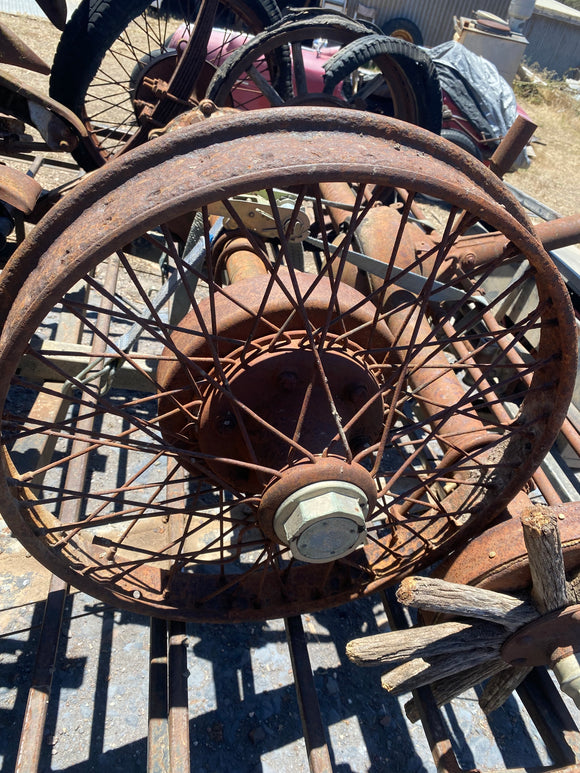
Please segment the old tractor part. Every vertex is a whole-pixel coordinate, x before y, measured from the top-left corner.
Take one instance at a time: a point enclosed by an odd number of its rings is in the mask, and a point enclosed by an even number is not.
[[[577,573],[580,565],[578,526],[580,513],[577,502],[551,506],[529,506],[520,516],[500,523],[473,540],[449,564],[435,573],[444,577],[407,577],[396,593],[400,602],[438,616],[433,623],[404,631],[382,634],[351,641],[346,648],[350,658],[360,665],[386,665],[395,667],[383,676],[383,686],[396,694],[430,684],[439,706],[474,686],[489,679],[478,701],[486,714],[500,707],[535,665],[550,666],[564,691],[580,706],[580,611]],[[406,705],[407,715],[413,722],[420,718],[413,700]],[[446,622],[437,622],[442,614]]]
[[[23,83],[21,79],[6,73],[0,73],[0,103],[2,107],[3,120],[0,135],[4,151],[15,152],[32,149],[31,137],[25,144],[18,135],[23,133],[24,124],[35,126],[51,151],[72,150],[86,133],[84,127],[74,114],[63,106]],[[50,67],[22,40],[5,25],[0,24],[0,62],[6,64],[41,73],[46,75],[50,73]],[[39,4],[57,26],[66,16],[66,4],[60,0],[45,0]]]
[[[0,344],[4,464],[0,503],[6,522],[30,552],[68,582],[114,605],[171,618],[217,621],[267,618],[327,607],[373,591],[434,561],[494,517],[525,484],[554,440],[568,407],[576,369],[574,317],[565,287],[515,201],[489,171],[443,141],[419,128],[366,113],[315,108],[283,108],[224,116],[162,136],[81,182],[43,221],[3,272],[0,299],[6,317]],[[509,241],[506,250],[476,267],[449,272],[447,256],[481,220]],[[156,251],[169,272],[161,287],[150,286],[136,270],[143,249]],[[437,200],[439,232],[420,227],[411,212],[420,193]],[[511,302],[525,283],[527,303],[517,308]],[[112,479],[107,473],[110,454],[122,470]],[[510,413],[497,414],[507,400]],[[510,280],[513,265],[523,269]]]
[[[30,176],[21,171],[2,165],[0,169],[0,250],[4,249],[8,237],[16,227],[16,233],[19,243],[24,237],[24,228],[23,217],[32,214],[42,193],[42,186]]]
[[[38,182],[32,177],[20,171],[7,166],[2,165],[0,168],[0,198],[1,202],[25,214],[31,214],[33,211],[42,192],[42,188]]]
[[[185,0],[172,0],[156,10],[148,0],[133,0],[94,6],[91,0],[83,0],[67,24],[56,52],[51,72],[50,95],[80,116],[88,132],[88,139],[74,151],[75,160],[86,170],[94,169],[131,144],[146,140],[149,130],[161,128],[178,113],[191,108],[194,100],[202,98],[215,68],[205,60],[220,61],[228,52],[281,17],[275,0],[206,0],[198,5]],[[275,83],[288,69],[287,59],[269,60],[270,74]],[[222,29],[223,35],[212,36],[213,26]]]
[[[0,73],[0,98],[3,112],[16,118],[25,124],[35,127],[41,135],[47,149],[53,151],[69,152],[74,150],[79,144],[87,139],[87,132],[81,121],[67,108],[16,78],[4,73]],[[12,153],[35,149],[39,149],[37,145],[11,137],[9,133],[4,144],[5,150]]]

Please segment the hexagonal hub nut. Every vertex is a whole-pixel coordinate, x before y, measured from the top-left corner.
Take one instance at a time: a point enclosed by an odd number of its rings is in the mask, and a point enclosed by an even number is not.
[[[287,498],[278,509],[274,517],[274,529],[281,542],[289,546],[294,558],[310,563],[326,563],[347,555],[363,545],[366,540],[365,518],[368,512],[368,500],[362,489],[350,483],[335,480],[316,483],[305,486]]]

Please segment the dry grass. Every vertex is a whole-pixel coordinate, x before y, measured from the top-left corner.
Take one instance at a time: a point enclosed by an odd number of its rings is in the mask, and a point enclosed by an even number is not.
[[[508,178],[510,182],[564,215],[570,215],[580,212],[580,109],[580,103],[564,90],[561,81],[547,81],[546,85],[522,83],[516,85],[518,102],[538,126],[535,137],[540,141],[533,145],[537,156],[529,169],[519,171]]]

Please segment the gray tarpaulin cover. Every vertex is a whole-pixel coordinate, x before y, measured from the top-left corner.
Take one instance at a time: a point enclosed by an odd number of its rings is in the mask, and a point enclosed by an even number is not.
[[[495,65],[486,59],[470,51],[461,44],[454,41],[450,41],[428,50],[434,61],[442,87],[470,121],[485,137],[503,137],[517,117],[517,106],[513,91],[508,83],[499,73]]]

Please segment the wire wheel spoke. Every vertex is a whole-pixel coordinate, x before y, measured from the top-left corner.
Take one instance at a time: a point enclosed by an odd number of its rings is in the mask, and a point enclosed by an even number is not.
[[[39,265],[20,288],[7,280],[3,290],[16,298],[5,324],[0,352],[0,379],[5,467],[0,502],[10,528],[42,562],[74,584],[107,601],[152,614],[198,620],[258,619],[323,608],[368,592],[430,562],[490,520],[524,484],[552,442],[572,391],[574,324],[566,291],[546,256],[522,224],[519,209],[486,170],[475,170],[423,131],[373,117],[285,107],[273,114],[231,116],[220,121],[218,135],[206,124],[141,148],[115,173],[97,174],[71,195],[20,252],[21,265]],[[482,262],[462,260],[479,218],[492,228]],[[417,210],[422,194],[430,196],[429,214]],[[511,284],[505,269],[513,263],[522,267]],[[437,231],[417,226],[429,216]],[[108,212],[127,213],[121,223]]]

